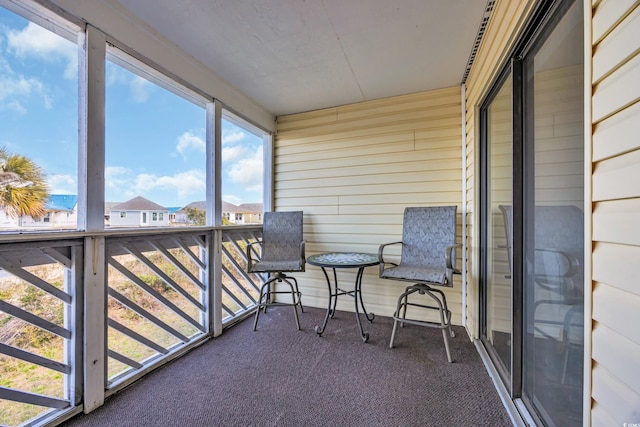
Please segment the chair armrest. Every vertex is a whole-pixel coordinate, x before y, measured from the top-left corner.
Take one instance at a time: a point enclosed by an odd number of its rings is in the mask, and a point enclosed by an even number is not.
[[[397,264],[389,262],[385,262],[383,256],[384,250],[387,246],[399,244],[401,245],[403,241],[395,241],[397,242],[392,242],[380,245],[378,251],[379,271],[379,275],[381,276],[385,268],[386,263],[387,264],[391,264],[393,266],[397,266]]]
[[[563,303],[572,305],[582,300],[583,294],[583,287],[582,283],[576,283],[575,279],[580,276],[578,274],[582,267],[579,259],[570,253],[565,252],[557,249],[549,248],[536,248],[536,251],[547,253],[554,254],[565,259],[568,266],[565,271],[558,271],[558,275],[535,274],[535,280],[536,284],[543,289],[559,294],[563,299]]]
[[[451,285],[453,282],[453,277],[452,279],[453,274],[461,274],[460,270],[456,268],[455,264],[456,258],[455,249],[462,246],[462,244],[454,244],[456,245],[451,245],[446,248],[446,275],[449,282]]]
[[[565,277],[572,277],[578,272],[581,267],[580,260],[579,262],[578,258],[571,254],[557,249],[547,248],[536,248],[535,250],[537,251],[550,253],[562,256],[566,259],[568,266],[567,270],[562,274]]]
[[[257,260],[253,260],[251,253],[253,252],[257,254],[257,253],[253,247],[254,245],[258,245],[262,246],[263,242],[259,240],[248,244],[246,248],[247,268],[247,272],[251,273],[253,271],[253,267]]]

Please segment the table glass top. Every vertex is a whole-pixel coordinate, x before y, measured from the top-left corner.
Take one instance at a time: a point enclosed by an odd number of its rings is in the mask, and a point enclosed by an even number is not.
[[[307,262],[313,265],[333,267],[352,267],[371,266],[379,263],[377,254],[353,252],[330,252],[326,253],[322,253],[311,256],[307,258]]]

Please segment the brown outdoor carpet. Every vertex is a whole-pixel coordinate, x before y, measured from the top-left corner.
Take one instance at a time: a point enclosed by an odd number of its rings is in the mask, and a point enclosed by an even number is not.
[[[370,333],[369,343],[363,343],[359,336],[354,313],[338,311],[329,322],[322,338],[315,335],[314,326],[322,323],[325,310],[305,307],[305,313],[300,313],[301,331],[296,331],[292,308],[276,307],[261,315],[257,332],[252,330],[253,316],[227,330],[223,334],[143,378],[119,393],[107,399],[104,405],[90,414],[77,416],[64,424],[69,427],[132,426],[472,426],[512,426],[511,422],[474,346],[462,328],[455,327],[457,336],[450,340],[454,363],[448,364],[440,330],[409,325],[398,331],[394,350],[388,347],[393,319],[377,316],[372,324],[364,320],[364,329]]]

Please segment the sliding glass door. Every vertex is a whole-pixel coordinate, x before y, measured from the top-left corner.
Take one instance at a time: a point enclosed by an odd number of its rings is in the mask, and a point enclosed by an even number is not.
[[[584,283],[584,173],[583,24],[582,1],[556,1],[541,7],[524,40],[481,108],[483,142],[481,160],[482,175],[481,284],[483,292],[483,342],[513,399],[521,401],[538,423],[543,425],[582,426]]]
[[[501,208],[508,208],[511,204],[513,192],[512,138],[513,134],[512,119],[512,100],[513,96],[511,71],[508,71],[496,89],[485,111],[484,122],[488,144],[483,154],[487,165],[484,187],[486,191],[486,208],[482,210],[486,215],[486,247],[485,276],[488,277],[485,296],[486,301],[485,312],[486,337],[493,352],[494,359],[504,377],[511,369],[512,339],[512,287],[510,267],[511,263],[511,254],[506,225]]]

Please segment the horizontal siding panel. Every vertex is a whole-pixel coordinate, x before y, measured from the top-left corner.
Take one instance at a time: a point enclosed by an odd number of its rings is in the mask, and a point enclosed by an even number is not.
[[[336,122],[296,131],[278,131],[278,134],[288,137],[294,137],[298,135],[324,135],[339,132],[345,129],[345,125],[353,129],[373,130],[377,128],[381,129],[389,125],[395,125],[410,124],[415,121],[425,121],[421,124],[428,128],[428,122],[434,122],[445,119],[459,118],[460,108],[460,104],[454,104],[446,106],[434,107],[432,113],[428,114],[424,111],[413,111],[399,110],[394,113],[383,116],[374,116],[368,115],[361,120],[346,123],[340,122]],[[411,127],[416,127],[414,123]]]
[[[607,415],[612,418],[607,425],[616,425],[623,426],[631,420],[636,420],[640,419],[640,396],[617,378],[601,365],[596,364],[592,372],[593,397],[598,403],[601,408],[606,411]],[[605,425],[603,424],[593,424],[596,425]]]
[[[640,149],[612,158],[597,163],[594,169],[593,176],[593,200],[597,201],[627,198],[640,197]]]
[[[593,160],[596,161],[615,156],[633,150],[640,148],[640,142],[637,135],[640,135],[640,102],[637,102],[631,106],[599,123],[594,127],[593,142]]]
[[[279,190],[279,196],[283,198],[288,198],[334,196],[340,196],[343,200],[347,199],[357,192],[358,196],[395,194],[405,192],[420,192],[424,190],[425,184],[420,182],[408,183],[389,183],[381,185],[368,185],[352,186],[345,182],[342,186],[329,187],[325,186],[319,187],[309,187],[305,189],[299,189]],[[433,182],[429,184],[429,189],[431,193],[446,192],[460,192],[460,183],[458,179],[457,181],[443,181]]]
[[[594,427],[608,427],[617,425],[616,421],[611,416],[604,407],[594,403],[592,407],[591,414],[591,424],[586,424]]]
[[[640,289],[636,289],[635,293],[620,290],[602,283],[598,283],[594,288],[593,295],[593,319],[622,335],[636,344],[640,345],[640,316],[640,297],[637,293]]]
[[[387,184],[392,179],[385,173],[378,173],[366,175],[352,175],[347,178],[343,177],[305,178],[305,180],[292,180],[278,179],[279,183],[278,188],[282,190],[324,187],[330,187],[344,185],[346,179],[351,186]],[[393,171],[393,182],[400,183],[449,181],[459,179],[461,171],[457,170],[421,171],[404,172]]]
[[[315,141],[290,139],[278,145],[277,150],[278,156],[292,155],[317,151],[328,151],[341,148],[348,146],[353,148],[400,143],[408,141],[414,141],[415,137],[415,132],[411,130],[404,132],[386,133],[368,134],[363,136],[359,135],[351,138],[347,138],[342,135],[337,139],[333,140],[326,138]]]
[[[640,45],[640,7],[636,7],[633,12],[629,15],[610,33],[597,46],[593,58],[593,74],[592,78],[595,84],[611,71],[632,57],[635,53]]]
[[[602,0],[593,13],[592,26],[592,44],[595,45],[609,33],[635,6],[636,0]]]
[[[343,147],[327,150],[308,152],[301,152],[296,154],[286,155],[278,153],[277,161],[280,163],[292,164],[294,165],[300,162],[308,161],[311,153],[314,161],[322,163],[327,160],[351,158],[356,162],[361,160],[363,156],[372,155],[377,155],[394,154],[415,150],[415,143],[412,139],[408,141],[396,142],[392,144],[384,144],[354,147],[347,145],[343,145]]]
[[[616,331],[596,322],[593,329],[592,352],[593,360],[599,364],[606,367],[611,373],[614,376],[627,387],[631,389],[636,395],[640,395],[640,370],[637,369],[637,355],[640,354],[640,346],[632,341],[621,335]]]
[[[309,160],[305,162],[288,163],[283,161],[284,159],[276,158],[275,165],[278,172],[287,172],[302,169],[337,169],[358,166],[364,164],[369,166],[399,163],[402,163],[408,159],[412,161],[442,161],[455,159],[457,162],[457,167],[461,167],[460,160],[460,148],[446,150],[413,150],[405,152],[368,155],[359,155],[357,151],[350,153],[352,157],[341,157],[333,158],[328,162],[322,159],[318,160]],[[444,170],[452,166],[443,166]]]
[[[409,161],[403,164],[400,169],[398,163],[390,164],[377,164],[374,169],[366,165],[347,167],[340,169],[341,177],[346,177],[362,175],[385,174],[393,175],[399,171],[404,172],[416,172],[425,171],[427,172],[451,170],[453,162],[448,165],[441,160],[428,160],[426,161]],[[275,179],[278,184],[280,181],[289,180],[312,179],[330,177],[325,169],[318,169],[306,170],[301,166],[300,170],[293,170],[289,172],[276,172]]]
[[[307,127],[311,127],[336,122],[338,113],[335,109],[326,109],[328,110],[315,111],[311,113],[301,113],[298,120],[293,120],[287,116],[279,117],[277,120],[277,126],[279,131],[287,131]]]
[[[640,246],[640,223],[638,220],[638,212],[640,212],[640,199],[630,199],[595,203],[592,219],[593,235],[593,240],[599,242],[606,242],[623,244]]]
[[[309,133],[299,133],[293,134],[279,131],[277,137],[283,141],[283,146],[316,143],[322,143],[325,141],[346,140],[354,138],[364,138],[384,134],[411,132],[421,129],[434,128],[449,128],[459,126],[461,122],[459,115],[461,110],[458,107],[458,114],[452,114],[444,116],[432,117],[424,117],[415,121],[396,121],[391,123],[385,124],[375,121],[366,125],[342,129],[338,128],[335,132],[317,132],[315,128],[309,129]]]
[[[640,55],[636,55],[633,59],[626,63],[608,76],[594,88],[592,103],[592,112],[593,122],[596,123],[623,108],[636,102],[640,99],[640,80],[638,77],[640,74]]]
[[[630,292],[636,295],[640,294],[640,261],[640,246],[605,243],[598,242],[594,245],[592,258],[593,272],[593,280],[612,286],[622,291]]]

